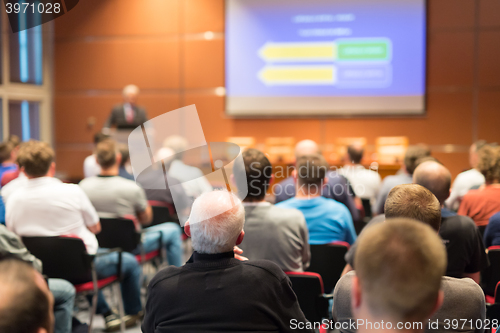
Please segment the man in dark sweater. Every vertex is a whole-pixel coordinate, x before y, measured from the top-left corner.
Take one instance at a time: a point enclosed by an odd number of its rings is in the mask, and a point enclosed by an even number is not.
[[[146,306],[146,313],[142,327],[143,333],[184,332],[263,332],[292,332],[291,322],[306,322],[288,278],[276,264],[266,260],[240,261],[234,258],[233,246],[240,244],[244,236],[243,228],[245,212],[240,200],[234,195],[226,191],[214,191],[202,195],[194,202],[189,220],[185,225],[185,233],[192,238],[193,255],[183,267],[169,267],[159,272],[151,282],[148,288],[148,298]]]

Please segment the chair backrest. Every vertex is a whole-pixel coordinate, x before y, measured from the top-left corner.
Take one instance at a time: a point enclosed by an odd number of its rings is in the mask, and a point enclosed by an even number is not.
[[[175,211],[175,207],[171,204],[166,202],[156,201],[148,201],[152,208],[153,212],[153,218],[152,222],[150,226],[152,226],[167,222],[174,222],[180,224],[179,219]]]
[[[50,278],[59,278],[67,280],[75,284],[91,281],[91,263],[94,257],[87,254],[85,245],[81,239],[69,237],[22,237],[22,240],[27,249],[36,257],[42,261],[43,265],[43,273]]]
[[[343,270],[346,264],[344,257],[349,249],[349,244],[345,242],[334,242],[329,244],[315,245],[310,245],[311,255],[311,262],[307,271],[320,274],[323,280],[325,289],[327,293],[332,292],[337,282],[340,278]]]
[[[488,257],[491,265],[482,272],[482,285],[484,290],[487,295],[494,296],[495,290],[497,284],[500,280],[500,246],[492,246],[488,248]]]
[[[371,204],[370,199],[368,199],[364,198],[366,199],[361,199],[363,207],[365,213],[365,217],[372,219],[372,215]]]
[[[141,235],[136,230],[134,222],[133,220],[121,218],[101,218],[100,220],[102,229],[101,232],[96,235],[100,247],[105,248],[120,248],[126,252],[131,252],[137,248],[141,241]]]
[[[322,278],[319,274],[311,272],[286,272],[292,284],[292,287],[297,297],[300,306],[306,318],[311,322],[320,322],[322,318],[328,318],[328,300],[323,298],[322,295],[324,291]]]

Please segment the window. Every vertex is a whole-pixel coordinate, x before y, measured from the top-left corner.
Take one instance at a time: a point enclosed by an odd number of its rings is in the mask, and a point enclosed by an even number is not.
[[[10,59],[10,82],[27,83],[41,85],[43,82],[43,51],[42,30],[42,26],[40,25],[35,27],[15,33],[10,33],[9,39]],[[20,15],[20,26],[24,25],[23,18],[26,19],[25,15]],[[26,17],[31,19],[41,19],[40,15]]]
[[[31,139],[40,140],[39,119],[39,102],[29,102],[25,100],[23,101],[9,101],[9,135],[16,135],[23,141],[27,141]]]
[[[51,57],[53,30],[53,21],[16,33],[12,33],[9,20],[6,14],[3,10],[0,15],[0,141],[7,139],[12,133],[24,141],[31,139],[41,140],[50,143],[52,142],[52,106],[53,88],[51,71],[52,67]],[[39,20],[41,17],[27,16],[27,20]],[[19,24],[31,23],[29,22],[20,22],[25,18],[20,17]]]

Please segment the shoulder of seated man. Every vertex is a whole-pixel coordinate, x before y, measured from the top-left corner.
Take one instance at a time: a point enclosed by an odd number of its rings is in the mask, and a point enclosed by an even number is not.
[[[286,278],[286,275],[283,271],[278,265],[271,261],[267,260],[250,260],[246,261],[235,261],[236,265],[241,265],[248,266],[257,270],[261,270],[265,274],[275,279],[279,282]],[[188,271],[190,269],[184,265],[180,267],[170,266],[162,270],[154,277],[150,283],[150,288],[154,288],[157,284],[168,279],[176,276]]]

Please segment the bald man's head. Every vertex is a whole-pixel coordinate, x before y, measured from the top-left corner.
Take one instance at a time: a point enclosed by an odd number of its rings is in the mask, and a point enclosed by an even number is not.
[[[439,163],[432,161],[427,161],[420,164],[415,170],[413,176],[413,182],[422,186],[426,188],[434,194],[442,205],[448,197],[450,192],[451,180],[451,175],[448,169]]]
[[[298,142],[295,147],[295,158],[297,159],[303,156],[310,155],[315,155],[320,153],[317,143],[312,140],[303,140],[299,142]]]

